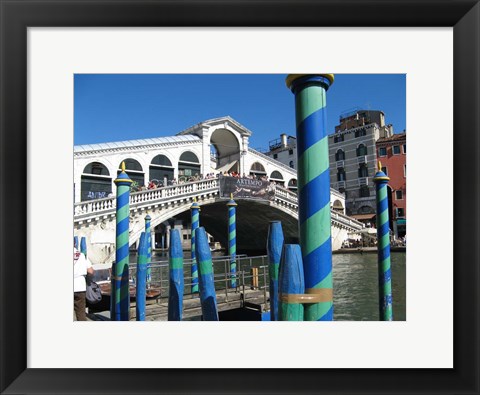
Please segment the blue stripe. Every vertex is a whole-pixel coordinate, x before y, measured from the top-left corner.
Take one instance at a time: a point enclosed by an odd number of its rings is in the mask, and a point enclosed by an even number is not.
[[[324,316],[323,316],[317,321],[332,321],[333,319],[333,304],[331,307]]]
[[[229,233],[236,231],[236,229],[235,224],[233,224],[229,226]]]
[[[297,156],[299,157],[310,147],[316,143],[328,134],[326,131],[326,120],[325,111],[326,107],[323,107],[310,115],[306,118],[298,125],[297,130]]]
[[[236,243],[236,237],[233,237],[235,238],[231,239],[229,244],[231,245],[235,245]]]
[[[382,248],[381,247],[383,246],[378,246],[381,248],[378,254],[378,258],[380,263],[384,261],[385,259],[390,258],[390,244],[387,245]]]
[[[119,262],[128,257],[129,255],[129,248],[128,243],[122,246],[117,246],[116,253],[116,261]]]
[[[129,217],[123,219],[116,224],[116,235],[119,235],[129,230]]]
[[[330,203],[330,188],[324,187],[330,183],[330,173],[328,169],[322,173],[304,186],[299,192],[299,220],[301,224],[314,214]],[[315,199],[311,198],[315,195]]]
[[[332,250],[331,241],[330,238],[323,243],[323,244],[306,256],[303,259],[304,272],[309,274],[305,277],[305,289],[312,288],[326,277],[331,273],[331,266],[325,264],[326,262],[330,262]]]
[[[391,272],[390,268],[382,274],[379,278],[380,282],[381,287],[382,286],[386,283],[387,283],[391,281]]]
[[[129,204],[129,198],[130,194],[128,188],[127,190],[123,192],[117,196],[117,207],[120,208],[128,204]]]
[[[379,215],[381,213],[388,209],[388,198],[386,198],[378,202],[377,206],[379,211],[378,212]],[[378,191],[377,192],[378,194]]]
[[[379,239],[384,236],[384,235],[389,234],[389,226],[388,222],[385,223],[380,225],[377,231],[378,237]]]

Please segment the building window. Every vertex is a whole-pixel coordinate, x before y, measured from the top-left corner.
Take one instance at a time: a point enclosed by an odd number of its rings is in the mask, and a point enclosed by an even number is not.
[[[183,240],[187,240],[188,238],[187,234],[184,233],[183,236]]]
[[[387,156],[387,149],[386,147],[383,147],[379,148],[379,155],[380,157],[384,157]]]
[[[403,144],[403,153],[406,154],[406,144]]]
[[[406,216],[404,214],[404,208],[397,208],[396,210],[397,214],[397,218]]]
[[[289,149],[289,155],[293,155],[293,149]]]
[[[399,155],[400,153],[400,146],[398,145],[396,145],[392,147],[393,156],[394,155]]]
[[[362,128],[355,131],[355,138],[361,137],[362,136],[366,136],[366,129],[364,128]]]
[[[339,151],[338,149],[335,155],[335,160],[337,161],[341,160],[345,160],[345,154],[343,150],[339,149]]]
[[[338,169],[337,176],[337,181],[346,181],[346,174],[344,169],[342,168],[340,169]]]
[[[387,167],[382,167],[382,169],[381,169],[384,174],[388,176],[388,171]]]
[[[369,197],[370,195],[370,191],[368,187],[369,186],[364,186],[360,187],[360,197]]]
[[[337,136],[334,136],[334,143],[343,142],[344,140],[344,136],[345,135],[341,134]]]
[[[368,177],[368,169],[366,165],[367,164],[361,164],[358,169],[358,177]]]
[[[290,168],[294,168],[294,163],[295,162],[291,161],[289,163]]]
[[[363,144],[361,144],[357,147],[356,152],[357,157],[359,156],[363,156],[367,155],[367,149],[365,145]]]
[[[275,159],[279,158],[278,157],[278,154],[274,154],[273,157]]]
[[[396,196],[396,200],[403,200],[403,194],[402,190],[398,190],[396,191],[395,192]]]
[[[406,163],[404,166],[404,177],[406,177]]]

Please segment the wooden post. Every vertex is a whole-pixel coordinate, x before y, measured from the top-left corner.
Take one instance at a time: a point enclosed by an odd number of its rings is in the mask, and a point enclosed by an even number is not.
[[[170,236],[169,261],[169,290],[168,313],[168,321],[181,321],[182,317],[183,309],[184,279],[183,264],[183,255],[181,238],[179,229],[170,229]]]
[[[267,242],[267,251],[269,263],[269,284],[270,306],[270,321],[278,321],[278,280],[280,262],[284,239],[281,222],[279,221],[271,221],[269,226]]]
[[[147,274],[148,251],[147,246],[148,238],[145,232],[142,232],[141,234],[139,246],[137,253],[137,260],[136,283],[136,321],[145,321],[146,305],[146,296]]]
[[[219,321],[218,315],[214,279],[213,264],[207,235],[203,227],[198,227],[195,232],[196,259],[198,264],[199,276],[199,288],[203,320],[208,321]]]
[[[280,266],[279,275],[279,321],[303,321],[304,317],[304,307],[299,296],[303,296],[305,290],[303,264],[300,246],[295,244],[285,244],[283,250]]]

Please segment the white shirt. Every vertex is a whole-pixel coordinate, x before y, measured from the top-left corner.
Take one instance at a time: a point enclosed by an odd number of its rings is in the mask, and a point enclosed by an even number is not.
[[[85,277],[87,274],[87,269],[92,267],[90,261],[86,258],[84,254],[81,253],[76,249],[74,247],[74,292],[86,292],[86,286]]]

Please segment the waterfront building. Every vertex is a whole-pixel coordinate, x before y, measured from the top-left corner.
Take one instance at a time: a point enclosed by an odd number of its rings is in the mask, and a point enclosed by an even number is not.
[[[389,199],[391,210],[390,209],[391,228],[396,238],[400,238],[406,235],[406,198],[407,194],[406,187],[406,132],[378,139],[376,145],[377,157],[381,162],[383,171],[390,179],[388,185]]]
[[[376,207],[375,196],[375,187],[372,180],[376,170],[377,163],[376,142],[381,138],[390,138],[393,134],[393,126],[385,123],[385,115],[382,111],[372,110],[356,110],[342,114],[333,134],[329,136],[329,150],[331,187],[345,194],[346,214],[361,220],[366,223],[374,225],[374,220]]]

